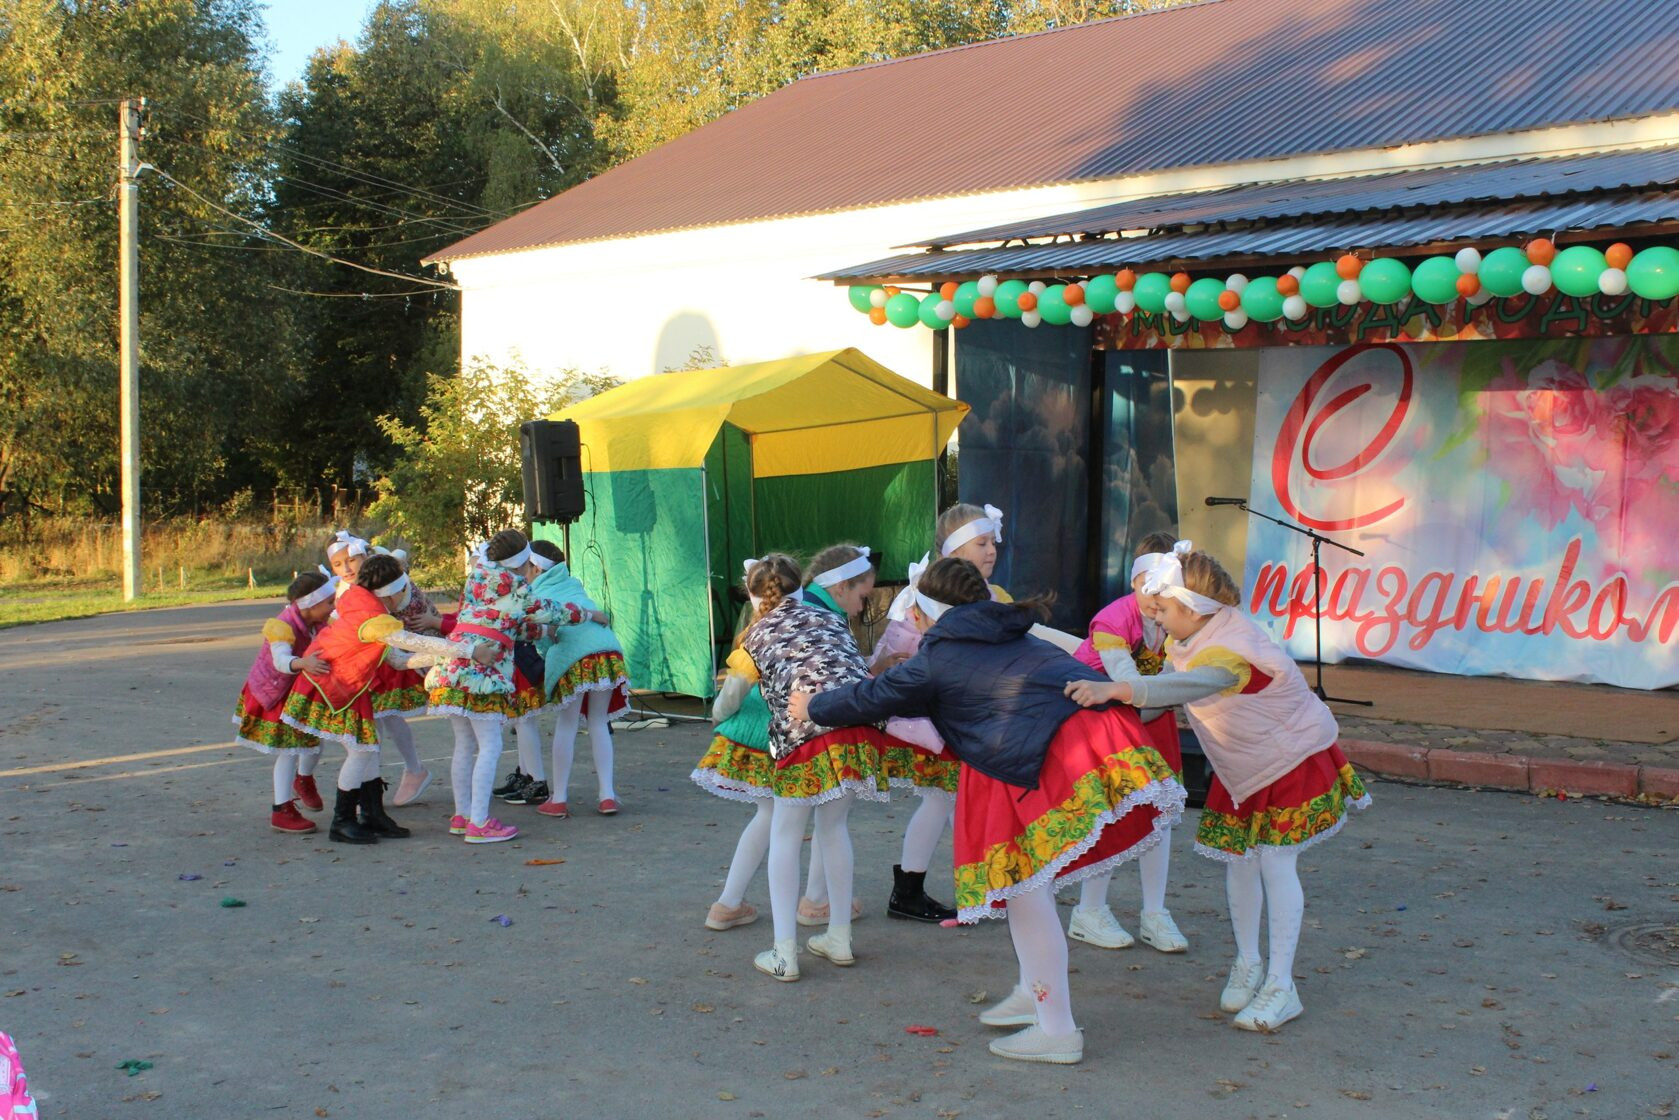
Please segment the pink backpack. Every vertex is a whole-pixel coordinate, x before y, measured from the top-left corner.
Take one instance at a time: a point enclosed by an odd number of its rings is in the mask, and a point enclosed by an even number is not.
[[[11,1037],[0,1031],[0,1120],[34,1120],[38,1115],[37,1107],[28,1090],[24,1073],[17,1051]]]

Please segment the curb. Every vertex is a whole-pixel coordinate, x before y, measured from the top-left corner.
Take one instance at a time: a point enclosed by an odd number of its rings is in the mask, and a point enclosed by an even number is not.
[[[1380,777],[1541,794],[1560,793],[1577,796],[1599,796],[1660,802],[1679,801],[1679,769],[1628,763],[1539,758],[1515,754],[1491,754],[1363,740],[1342,740],[1339,746],[1353,764]]]

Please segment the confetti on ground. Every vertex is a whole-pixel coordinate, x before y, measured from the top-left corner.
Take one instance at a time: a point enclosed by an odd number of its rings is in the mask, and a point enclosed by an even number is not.
[[[557,865],[565,863],[565,859],[555,859],[533,858],[525,861],[525,866],[544,866]]]
[[[244,907],[248,904],[243,900],[236,898],[230,896],[222,899],[219,904],[223,908],[240,908]]]
[[[933,1037],[939,1035],[939,1030],[934,1027],[925,1025],[913,1024],[905,1027],[905,1032],[924,1037]]]
[[[153,1062],[135,1059],[129,1059],[119,1064],[114,1068],[126,1072],[128,1076],[132,1077],[153,1068]]]
[[[504,928],[510,927],[514,922],[509,916],[502,914],[491,918],[489,921],[498,924]]]
[[[200,874],[184,873],[178,876],[179,881],[187,882],[198,881],[203,878]]]

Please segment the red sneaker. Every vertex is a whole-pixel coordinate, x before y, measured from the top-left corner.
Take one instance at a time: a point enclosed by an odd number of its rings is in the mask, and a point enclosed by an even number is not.
[[[292,833],[311,833],[317,831],[317,825],[300,814],[294,801],[289,801],[271,812],[271,828],[276,831]]]
[[[319,811],[323,809],[324,805],[319,793],[313,775],[295,777],[293,785],[297,799],[304,807],[312,811]]]
[[[600,801],[597,810],[600,815],[607,816],[616,815],[620,809],[619,803],[614,799],[609,798]]]
[[[537,807],[537,812],[543,815],[558,818],[565,818],[569,817],[568,803],[561,801],[548,800]]]

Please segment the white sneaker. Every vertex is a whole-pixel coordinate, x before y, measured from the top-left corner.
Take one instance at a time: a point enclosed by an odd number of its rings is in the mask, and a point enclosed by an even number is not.
[[[1144,911],[1140,918],[1139,938],[1146,944],[1164,953],[1181,953],[1187,950],[1188,942],[1176,925],[1170,913],[1166,911],[1150,912]]]
[[[984,1025],[994,1027],[1009,1027],[1032,1026],[1037,1022],[1035,1002],[1030,992],[1017,985],[1006,998],[981,1013],[978,1020]]]
[[[1285,989],[1273,984],[1266,984],[1253,999],[1233,1020],[1233,1025],[1240,1029],[1270,1033],[1304,1013],[1296,988],[1291,985]]]
[[[785,941],[777,941],[773,948],[757,955],[754,962],[757,969],[779,981],[792,982],[800,980],[800,971],[797,956],[797,941],[792,939]]]
[[[848,933],[840,933],[831,928],[827,931],[813,936],[807,940],[807,948],[814,954],[829,960],[833,964],[840,967],[849,967],[855,964],[856,959],[853,953]]]
[[[1035,1024],[1021,1031],[992,1041],[989,1046],[990,1052],[998,1056],[1020,1061],[1059,1064],[1075,1064],[1083,1059],[1083,1031],[1075,1030],[1071,1035],[1058,1037],[1049,1035]]]
[[[1107,905],[1096,909],[1074,908],[1068,931],[1068,936],[1100,948],[1117,950],[1130,947],[1135,943],[1132,935],[1123,928]]]
[[[1220,998],[1220,1010],[1232,1013],[1242,1011],[1254,998],[1265,976],[1265,969],[1263,963],[1256,960],[1251,962],[1238,958],[1231,967],[1227,981]]]

